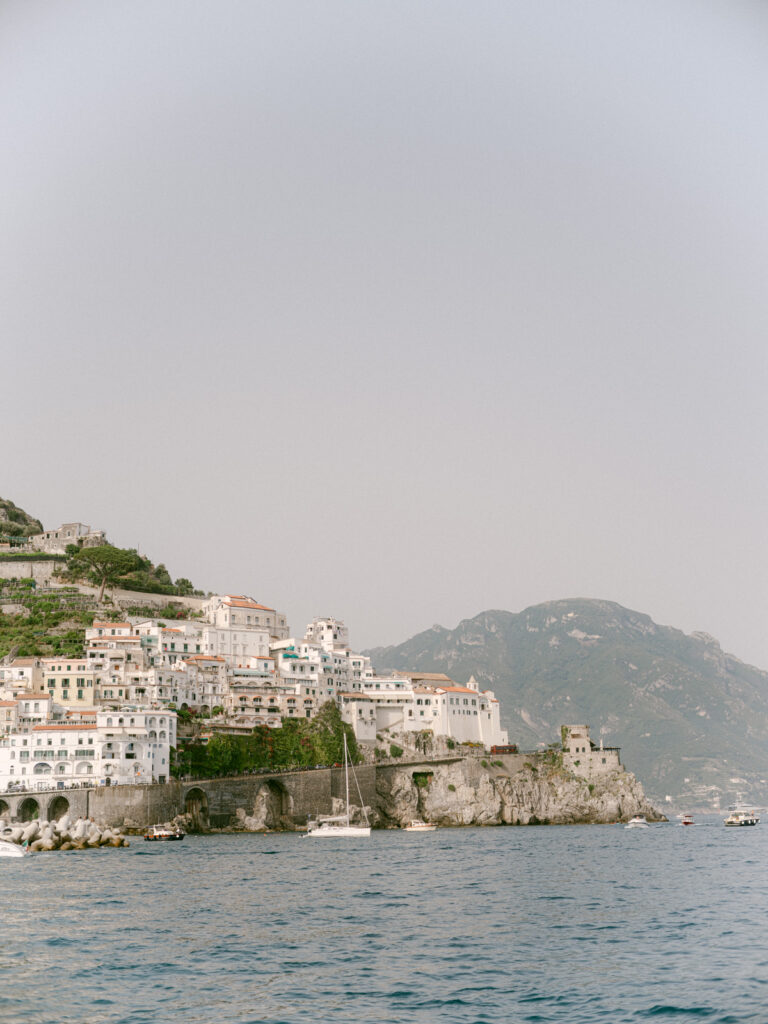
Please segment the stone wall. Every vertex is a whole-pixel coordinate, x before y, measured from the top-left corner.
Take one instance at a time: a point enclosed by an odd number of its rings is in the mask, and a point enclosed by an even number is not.
[[[0,579],[11,580],[11,579],[32,578],[39,586],[60,586],[60,582],[55,578],[54,573],[60,571],[64,565],[63,561],[55,560],[31,560],[16,559],[9,561],[0,561]]]
[[[195,825],[224,828],[236,825],[241,818],[258,812],[263,820],[263,827],[288,828],[305,825],[308,817],[335,813],[334,800],[344,799],[344,769],[321,769],[306,772],[262,774],[234,778],[149,785],[104,787],[1,795],[0,800],[0,817],[8,814],[14,820],[36,816],[47,820],[52,809],[57,809],[57,817],[66,811],[61,800],[67,801],[70,815],[91,817],[102,824],[140,829],[187,813],[196,817]],[[363,765],[355,769],[364,803],[372,809],[376,806],[376,767]],[[359,806],[360,801],[354,781],[350,778],[350,802]]]

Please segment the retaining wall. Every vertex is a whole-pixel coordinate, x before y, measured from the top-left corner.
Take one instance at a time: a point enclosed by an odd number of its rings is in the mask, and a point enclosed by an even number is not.
[[[8,816],[14,821],[59,816],[67,810],[71,815],[90,817],[102,824],[140,829],[156,823],[172,820],[177,814],[194,813],[199,827],[227,827],[236,821],[238,808],[252,814],[257,800],[266,793],[272,809],[271,827],[287,827],[307,824],[307,817],[333,813],[333,797],[344,798],[344,769],[323,769],[304,772],[251,775],[243,777],[149,785],[102,787],[88,789],[6,794],[0,795],[0,816]],[[374,807],[376,799],[376,767],[361,765],[354,770],[366,806]],[[360,800],[355,783],[350,779],[350,801],[359,805]]]

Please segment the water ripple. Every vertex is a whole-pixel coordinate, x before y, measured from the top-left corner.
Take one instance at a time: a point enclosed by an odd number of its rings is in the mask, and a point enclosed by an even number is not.
[[[763,1021],[768,968],[761,925],[768,911],[767,829],[756,829],[740,844],[724,828],[700,828],[699,841],[670,824],[640,838],[619,828],[567,828],[440,830],[415,846],[412,836],[386,832],[349,844],[308,843],[293,835],[188,837],[184,843],[146,850],[139,844],[100,856],[52,855],[3,866],[0,1022],[7,1024],[298,1024],[330,1021],[334,1024],[478,1024],[512,1022],[631,1024],[660,1021],[744,1024]]]

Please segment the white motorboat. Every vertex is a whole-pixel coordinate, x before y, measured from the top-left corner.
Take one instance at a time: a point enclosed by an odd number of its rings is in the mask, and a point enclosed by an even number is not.
[[[759,818],[754,810],[738,809],[734,809],[724,821],[724,825],[730,827],[754,826],[758,824]]]
[[[683,826],[691,826],[695,824],[692,814],[682,814],[680,817],[680,824]]]
[[[0,840],[0,858],[8,857],[9,858],[18,858],[26,856],[26,849],[14,843],[3,840]]]
[[[353,777],[357,786],[360,797],[363,816],[366,822],[365,826],[353,826],[350,822],[349,775],[350,768],[346,738],[346,733],[344,739],[345,798],[346,814],[334,816],[322,816],[313,821],[309,821],[306,836],[316,838],[357,837],[355,838],[369,837],[371,831],[357,780],[352,768]]]
[[[648,828],[649,825],[645,817],[641,815],[636,815],[625,825],[625,829],[642,828]]]
[[[411,832],[429,832],[437,830],[437,825],[425,822],[419,819],[414,819],[404,829],[404,831]]]
[[[184,839],[185,834],[181,829],[168,827],[163,825],[152,826],[144,833],[144,841],[180,841]]]

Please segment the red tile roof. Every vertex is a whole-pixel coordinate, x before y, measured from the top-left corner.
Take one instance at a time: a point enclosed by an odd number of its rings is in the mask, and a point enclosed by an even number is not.
[[[274,612],[274,609],[243,598],[236,598],[223,602],[225,606],[230,607],[243,608],[247,608]]]

